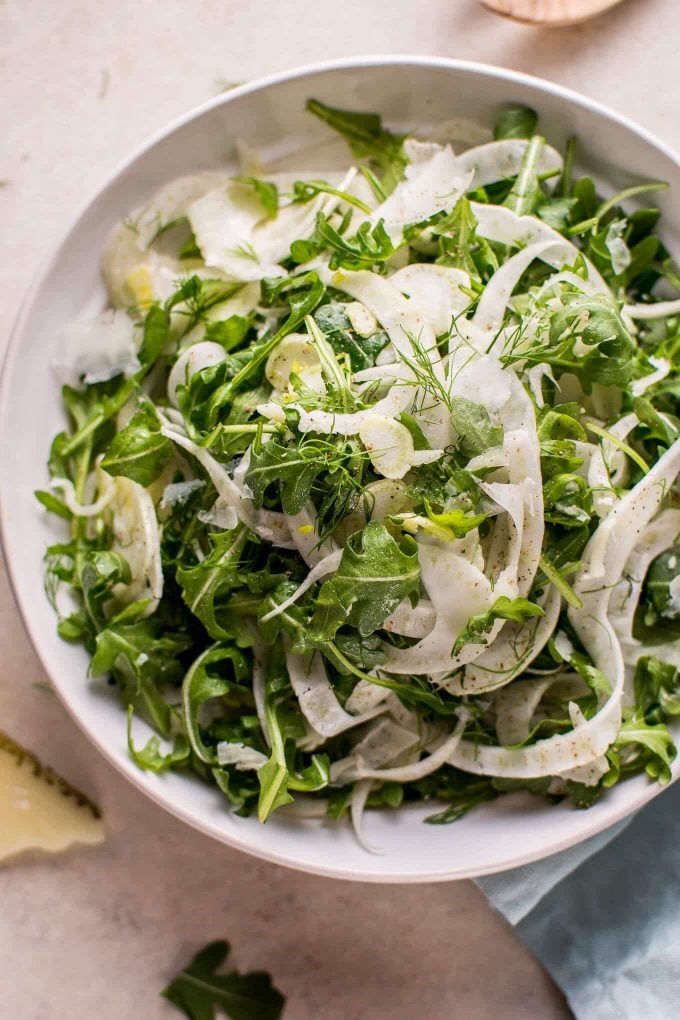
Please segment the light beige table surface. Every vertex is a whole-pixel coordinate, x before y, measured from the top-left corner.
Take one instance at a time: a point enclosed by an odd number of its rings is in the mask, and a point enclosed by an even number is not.
[[[178,1014],[156,994],[180,963],[209,938],[228,937],[238,966],[268,968],[288,995],[287,1020],[481,1020],[502,1015],[510,1020],[555,1020],[569,1015],[541,970],[470,883],[417,887],[371,887],[308,877],[250,859],[196,834],[149,803],[98,757],[44,684],[45,678],[26,640],[3,575],[0,579],[0,724],[93,794],[104,807],[109,834],[104,846],[56,858],[26,861],[0,869],[0,1015],[3,1020],[161,1020]],[[302,63],[361,53],[421,53],[477,59],[531,72],[580,89],[638,120],[679,148],[678,0],[632,0],[595,22],[577,28],[548,32],[521,28],[495,18],[472,0],[59,0],[0,0],[0,337],[3,344],[22,295],[39,262],[110,168],[154,129],[230,84]]]

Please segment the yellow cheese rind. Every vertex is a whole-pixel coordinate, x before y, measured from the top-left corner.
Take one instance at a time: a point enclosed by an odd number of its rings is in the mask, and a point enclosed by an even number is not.
[[[60,852],[74,845],[95,845],[103,841],[105,833],[99,809],[90,799],[0,730],[0,863],[25,851]]]

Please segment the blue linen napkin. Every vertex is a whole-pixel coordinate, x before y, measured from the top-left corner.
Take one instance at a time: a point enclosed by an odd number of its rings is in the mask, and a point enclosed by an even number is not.
[[[565,994],[577,1020],[677,1020],[680,1016],[680,783],[666,791],[636,815],[575,847],[534,864],[476,880],[493,905],[517,928],[518,934],[544,965]]]

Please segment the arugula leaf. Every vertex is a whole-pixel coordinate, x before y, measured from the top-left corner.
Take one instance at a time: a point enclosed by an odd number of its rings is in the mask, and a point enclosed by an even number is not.
[[[541,201],[543,196],[538,175],[538,168],[545,141],[541,136],[534,135],[531,139],[524,155],[514,184],[510,193],[503,204],[519,215],[525,215],[534,211]]]
[[[326,181],[306,180],[294,181],[293,190],[293,202],[307,203],[320,194],[329,194],[339,198],[344,202],[359,209],[367,215],[371,214],[371,208],[355,196],[332,187]]]
[[[541,617],[545,614],[542,608],[522,597],[510,598],[506,596],[501,596],[495,600],[490,609],[485,612],[472,616],[458,636],[453,647],[452,655],[457,655],[467,643],[485,643],[484,639],[496,621],[500,619],[523,623],[532,618]]]
[[[498,267],[498,262],[487,241],[477,237],[478,222],[473,212],[469,199],[463,196],[448,214],[433,223],[432,230],[438,241],[439,251],[438,263],[460,269],[468,273],[472,280],[479,279],[487,279]]]
[[[224,320],[212,321],[206,324],[205,340],[217,342],[228,352],[240,346],[246,337],[252,325],[252,316],[233,315]]]
[[[174,634],[153,618],[135,619],[144,609],[144,604],[138,609],[138,605],[129,607],[110,622],[96,637],[96,645],[90,668],[91,676],[113,675],[118,683],[121,699],[125,705],[131,704],[150,725],[166,738],[171,734],[171,708],[161,693],[164,686],[177,683],[184,671],[178,657],[192,645],[192,637],[178,632]]]
[[[332,270],[342,268],[357,271],[363,269],[371,269],[375,264],[387,261],[396,251],[382,219],[372,226],[368,220],[361,224],[353,237],[347,238],[334,228],[322,212],[318,212],[316,223],[316,232],[324,246],[332,251],[329,265]]]
[[[243,524],[232,531],[213,534],[211,538],[213,548],[209,555],[193,567],[180,567],[175,577],[182,590],[182,597],[192,614],[199,619],[213,640],[228,639],[236,637],[225,614],[220,611],[220,600],[244,583],[240,574],[240,559],[248,538],[247,528]]]
[[[306,109],[343,136],[348,143],[353,154],[358,160],[368,160],[369,164],[380,176],[380,186],[387,196],[400,181],[408,162],[403,149],[404,136],[394,134],[383,127],[381,117],[373,113],[361,113],[330,107],[313,98],[307,101]]]
[[[315,439],[311,439],[296,446],[289,446],[277,436],[272,436],[266,444],[261,441],[261,436],[257,435],[251,447],[251,457],[244,481],[251,490],[254,505],[259,508],[263,505],[265,494],[270,485],[279,485],[281,504],[285,513],[295,515],[301,510],[309,496],[317,476],[328,468],[330,459],[334,458],[336,451],[332,444]]]
[[[160,421],[150,400],[144,400],[127,425],[113,437],[101,465],[111,476],[124,476],[146,487],[158,478],[173,455],[174,450],[173,443],[160,433]]]
[[[428,518],[440,527],[450,531],[452,538],[463,538],[471,530],[476,528],[487,519],[487,514],[471,514],[459,507],[450,509],[441,513],[434,512],[426,497],[424,503]]]
[[[508,139],[528,139],[534,136],[538,121],[538,117],[535,111],[527,106],[519,105],[513,105],[502,111],[497,120],[494,130],[494,136],[495,140]]]
[[[643,656],[637,661],[634,677],[635,705],[638,711],[644,714],[645,721],[651,723],[663,722],[666,718],[680,715],[680,673],[674,665],[664,662],[653,656]]]
[[[323,304],[315,310],[313,318],[336,354],[348,354],[352,371],[356,372],[373,366],[377,355],[389,341],[389,336],[381,330],[364,339],[355,333],[341,303]]]
[[[471,458],[480,454],[493,447],[501,446],[503,442],[503,427],[491,424],[489,413],[485,407],[466,398],[458,396],[450,399],[451,420],[458,436],[458,445],[465,456]]]
[[[335,577],[323,583],[318,596],[311,625],[311,640],[324,643],[332,640],[340,626],[347,624],[357,628],[362,636],[367,636],[380,627],[386,618],[404,598],[410,597],[415,603],[419,596],[420,571],[415,540],[406,535],[398,545],[382,523],[371,522],[362,531],[350,537],[346,545]]]
[[[242,685],[249,672],[247,662],[242,651],[235,647],[219,643],[211,645],[195,659],[186,674],[182,686],[183,716],[187,733],[192,749],[200,760],[209,764],[218,764],[214,747],[206,744],[203,737],[208,728],[200,723],[199,717],[202,706],[211,699],[231,699],[237,705],[245,704],[251,709],[254,703],[251,691]]]
[[[164,755],[160,751],[160,741],[156,735],[152,735],[142,749],[136,748],[132,737],[132,723],[134,715],[134,709],[133,705],[128,705],[128,718],[127,739],[130,756],[141,769],[159,774],[172,769],[178,765],[187,763],[190,755],[190,747],[185,737],[181,734],[175,737],[174,748],[170,753]]]
[[[671,765],[677,753],[672,735],[664,723],[648,724],[638,711],[624,711],[624,720],[616,740],[607,753],[611,769],[603,778],[603,786],[608,787],[614,785],[623,775],[640,771],[643,767],[648,776],[663,785],[671,780]]]
[[[169,342],[170,326],[170,316],[168,310],[158,305],[152,305],[148,311],[144,321],[142,342],[139,353],[139,359],[143,366],[152,366],[164,352]]]
[[[216,1010],[221,1010],[232,1020],[279,1020],[286,999],[272,984],[270,976],[263,972],[251,972],[244,975],[235,970],[224,974],[216,973],[228,957],[230,946],[226,941],[217,941],[208,945],[192,958],[161,994],[191,1020],[216,1020]]]
[[[301,715],[293,694],[283,662],[282,650],[278,647],[267,659],[265,674],[265,715],[271,747],[270,760],[257,771],[260,790],[258,805],[258,816],[261,822],[265,822],[273,811],[294,800],[288,790],[311,791],[321,789],[328,784],[330,776],[330,764],[327,754],[312,754],[310,765],[297,773],[287,756],[287,743],[290,737],[293,748],[295,738],[304,732]],[[292,697],[294,709],[287,705]]]

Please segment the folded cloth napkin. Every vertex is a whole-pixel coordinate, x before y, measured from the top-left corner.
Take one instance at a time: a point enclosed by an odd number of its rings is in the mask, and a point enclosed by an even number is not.
[[[680,1018],[680,783],[666,791],[636,815],[577,846],[539,862],[476,881],[491,902],[516,927],[519,935],[545,966],[565,994],[577,1020],[674,1020]]]

